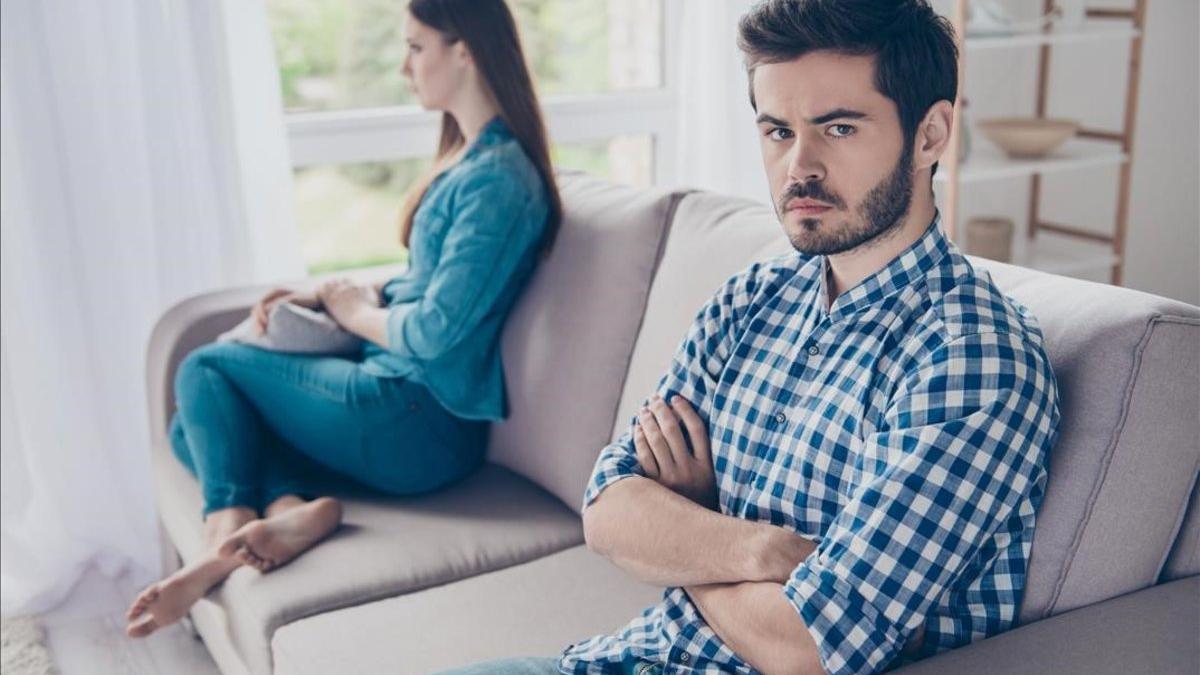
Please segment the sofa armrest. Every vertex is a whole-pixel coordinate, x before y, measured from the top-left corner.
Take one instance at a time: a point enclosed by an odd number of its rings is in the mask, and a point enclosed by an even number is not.
[[[946,675],[963,673],[1008,674],[1044,673],[1092,675],[1138,673],[1197,673],[1200,663],[1200,574],[1141,590],[1022,626],[1001,634],[924,660],[893,671],[907,675]]]
[[[393,264],[325,274],[301,280],[263,285],[237,287],[190,297],[175,304],[160,317],[152,331],[147,350],[146,383],[152,447],[165,435],[170,417],[174,409],[174,392],[173,383],[176,369],[185,356],[196,348],[212,341],[221,333],[231,328],[246,317],[251,307],[271,288],[282,286],[299,290],[311,290],[324,280],[333,277],[348,277],[360,283],[373,283],[393,277],[405,269],[404,265]]]

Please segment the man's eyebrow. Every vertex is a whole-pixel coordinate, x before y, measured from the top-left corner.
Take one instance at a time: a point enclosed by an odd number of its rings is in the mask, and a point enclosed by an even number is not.
[[[845,108],[839,108],[807,120],[808,124],[813,125],[819,125],[824,124],[836,119],[863,119],[868,117],[867,113]],[[756,124],[762,124],[767,123],[775,126],[788,128],[792,125],[786,121],[766,113],[761,113],[756,119]]]
[[[784,127],[788,127],[791,125],[786,121],[764,113],[757,115],[756,124],[760,124],[767,123],[775,126]]]
[[[839,108],[807,120],[810,125],[821,125],[836,119],[862,119],[868,117],[867,113],[845,108]]]

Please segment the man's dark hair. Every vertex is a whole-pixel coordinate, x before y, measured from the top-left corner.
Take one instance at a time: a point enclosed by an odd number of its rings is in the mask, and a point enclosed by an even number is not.
[[[814,51],[829,51],[842,54],[875,57],[875,88],[896,104],[906,145],[913,142],[919,123],[932,105],[943,99],[955,103],[957,91],[957,51],[953,28],[949,21],[935,13],[926,0],[763,0],[742,17],[739,24],[738,44],[745,56],[750,92],[750,104],[757,110],[753,87],[754,70],[758,65],[790,61]]]

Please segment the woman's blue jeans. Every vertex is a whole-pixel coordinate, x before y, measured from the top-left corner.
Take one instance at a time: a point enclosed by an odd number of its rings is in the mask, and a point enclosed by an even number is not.
[[[392,495],[411,495],[436,490],[460,480],[481,464],[485,450],[488,423],[459,419],[445,410],[423,385],[401,378],[382,378],[363,372],[356,360],[334,357],[284,354],[235,343],[215,343],[199,348],[183,360],[175,379],[177,409],[170,426],[170,440],[176,456],[201,481],[205,513],[238,505],[260,511],[281,496],[292,494],[310,497],[364,485]]]

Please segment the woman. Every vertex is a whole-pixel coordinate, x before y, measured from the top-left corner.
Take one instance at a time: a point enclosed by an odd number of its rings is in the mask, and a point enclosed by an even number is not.
[[[176,456],[200,479],[207,554],[143,591],[128,611],[127,633],[138,638],[179,619],[209,589],[243,563],[265,573],[285,563],[333,532],[341,521],[341,505],[328,495],[343,483],[359,483],[395,495],[410,495],[446,487],[473,471],[483,460],[488,422],[507,415],[498,336],[508,312],[555,233],[562,209],[553,179],[544,126],[512,17],[502,0],[412,0],[405,27],[409,51],[402,72],[423,107],[443,111],[440,141],[433,169],[413,190],[402,212],[401,238],[411,252],[408,271],[376,287],[360,286],[343,279],[327,282],[309,295],[278,289],[266,295],[251,312],[263,330],[272,307],[283,301],[323,308],[345,328],[366,339],[359,359],[280,354],[234,343],[210,344],[190,354],[181,365],[175,382],[178,407],[169,432]]]

